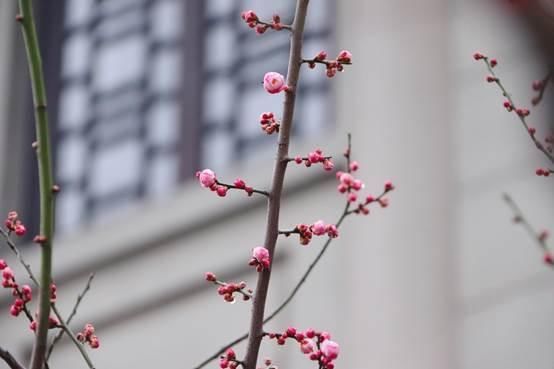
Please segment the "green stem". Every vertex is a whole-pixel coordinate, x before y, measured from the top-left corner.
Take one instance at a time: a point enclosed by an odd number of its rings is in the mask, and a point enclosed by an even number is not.
[[[19,0],[20,14],[16,19],[21,23],[30,74],[35,114],[36,136],[38,145],[37,149],[40,197],[40,235],[45,237],[45,242],[42,243],[42,252],[38,320],[38,326],[31,361],[30,369],[40,369],[44,367],[47,344],[48,328],[50,309],[50,292],[52,261],[52,245],[54,217],[54,196],[52,191],[53,181],[46,96],[45,86],[41,58],[32,7],[32,0]]]

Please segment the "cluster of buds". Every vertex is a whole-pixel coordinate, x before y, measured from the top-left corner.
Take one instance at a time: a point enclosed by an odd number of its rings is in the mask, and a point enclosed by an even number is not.
[[[334,166],[333,162],[331,160],[331,156],[324,156],[324,155],[321,149],[317,149],[309,153],[307,157],[303,157],[297,156],[293,159],[296,164],[300,164],[304,163],[305,166],[308,167],[312,166],[313,164],[322,163],[324,170],[329,171],[333,170]]]
[[[10,307],[10,314],[15,317],[19,316],[21,312],[25,309],[26,304],[32,300],[32,288],[28,285],[24,285],[19,287],[15,280],[15,275],[13,271],[7,264],[3,259],[0,259],[0,269],[2,272],[2,288],[12,288],[12,296],[14,297],[14,301]]]
[[[337,55],[336,59],[327,59],[328,54],[324,51],[320,51],[313,59],[303,60],[311,69],[315,68],[316,64],[324,64],[326,67],[326,73],[327,77],[331,78],[335,76],[337,72],[342,72],[344,69],[344,65],[348,65],[352,64],[352,53],[347,50],[343,50]]]
[[[48,325],[49,323],[49,329],[59,328],[60,326],[60,324],[56,317],[51,316],[50,315]],[[38,324],[36,320],[36,319],[32,321],[29,326],[30,330],[35,331],[37,330]]]
[[[270,259],[269,250],[262,246],[257,246],[252,251],[252,256],[249,262],[249,265],[254,266],[258,273],[264,270],[269,270],[270,264]]]
[[[220,368],[223,369],[236,369],[241,363],[237,360],[236,355],[236,354],[232,348],[228,348],[225,352],[224,355],[220,356]]]
[[[235,297],[235,293],[238,293],[242,295],[244,301],[249,301],[252,297],[253,289],[247,288],[246,282],[242,281],[238,283],[229,283],[218,280],[215,274],[211,272],[207,272],[205,275],[205,279],[210,282],[219,286],[217,291],[219,295],[223,297],[226,302],[232,303],[236,302]]]
[[[309,329],[303,332],[299,331],[293,327],[289,327],[284,333],[268,333],[267,336],[271,339],[275,339],[278,345],[284,345],[288,339],[296,341],[300,346],[300,350],[313,361],[318,361],[320,368],[333,369],[334,365],[333,361],[338,357],[340,350],[339,344],[331,340],[330,334],[326,332],[317,332],[312,329]]]
[[[279,132],[280,125],[274,116],[274,113],[270,112],[265,112],[261,114],[260,119],[261,129],[269,135],[273,134],[275,132]]]
[[[280,16],[276,14],[272,16],[272,22],[265,22],[261,21],[255,12],[251,10],[248,10],[241,13],[241,17],[249,27],[255,29],[256,33],[261,34],[265,33],[268,29],[272,29],[278,31],[283,29],[287,29],[290,27],[281,23]]]
[[[98,337],[93,333],[95,333],[95,329],[93,325],[89,323],[87,323],[81,332],[77,333],[76,337],[79,342],[83,343],[87,343],[93,349],[97,349],[100,345]]]
[[[228,184],[222,183],[218,181],[215,173],[210,169],[206,169],[197,172],[196,176],[199,182],[202,187],[208,188],[212,191],[217,193],[221,197],[225,197],[229,189],[235,189],[242,190],[246,192],[248,196],[252,196],[253,193],[257,191],[252,188],[253,187],[247,185],[243,179],[237,178],[232,184]]]
[[[5,221],[5,225],[9,232],[13,232],[18,236],[22,236],[26,233],[26,229],[24,225],[18,217],[18,213],[14,211],[10,211]]]
[[[301,245],[308,245],[311,240],[313,235],[317,236],[321,236],[326,235],[331,238],[336,238],[339,236],[338,229],[335,224],[325,224],[325,221],[319,220],[310,225],[304,224],[298,224],[293,230],[289,231],[280,231],[280,233],[288,237],[292,234],[299,234],[299,241]]]
[[[339,184],[337,188],[338,192],[343,194],[347,194],[347,200],[351,203],[356,202],[358,197],[357,192],[365,187],[364,183],[360,180],[355,178],[350,172],[345,172],[339,171],[336,173],[336,177],[339,181]]]
[[[540,176],[549,177],[552,172],[550,169],[546,168],[537,168],[535,172],[537,176]]]

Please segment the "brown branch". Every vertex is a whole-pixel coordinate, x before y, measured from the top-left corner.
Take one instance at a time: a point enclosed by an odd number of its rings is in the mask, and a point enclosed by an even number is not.
[[[290,88],[286,91],[278,144],[277,155],[274,168],[272,184],[268,204],[267,221],[264,246],[268,249],[271,259],[273,259],[278,233],[280,206],[284,179],[287,166],[287,162],[282,161],[288,157],[289,145],[293,119],[297,87],[302,59],[301,54],[304,28],[309,0],[297,0],[291,38],[287,77],[287,84]],[[271,273],[271,268],[259,273],[257,284],[254,297],[249,332],[249,336],[244,364],[244,369],[255,369],[263,333],[264,312]]]
[[[0,358],[2,358],[11,369],[25,369],[25,367],[18,362],[13,356],[10,352],[0,347]]]

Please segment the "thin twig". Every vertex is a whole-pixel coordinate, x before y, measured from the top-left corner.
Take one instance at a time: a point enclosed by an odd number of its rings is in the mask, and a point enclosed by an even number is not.
[[[83,344],[80,343],[71,331],[64,320],[61,314],[54,303],[52,302],[51,307],[53,311],[57,317],[59,322],[59,326],[63,329],[73,342],[80,352],[87,364],[90,369],[95,369],[94,365],[91,360],[86,351]]]
[[[521,224],[530,236],[533,240],[534,239],[541,250],[545,255],[549,255],[550,251],[546,243],[546,237],[542,237],[540,232],[536,231],[529,221],[527,220],[519,206],[516,203],[507,193],[503,193],[503,198],[508,205],[511,209],[514,215],[513,221],[516,223]],[[551,262],[546,263],[549,267],[554,268],[554,264]]]
[[[10,352],[0,347],[0,358],[2,358],[11,369],[25,369],[25,367],[18,362],[13,356]]]
[[[495,73],[491,65],[488,57],[483,56],[483,60],[489,72],[493,78],[495,83],[501,90],[504,96],[508,101],[511,105],[511,109],[519,119],[526,131],[538,150],[540,150],[547,158],[550,162],[554,164],[554,157],[535,136],[533,132],[530,128],[526,120],[524,115],[517,112],[517,107],[514,102],[511,96]]]
[[[67,319],[66,324],[69,325],[76,314],[79,306],[81,302],[87,293],[90,289],[92,281],[95,276],[93,272],[89,277],[86,284],[84,289],[78,296],[71,312]],[[57,334],[52,341],[48,349],[46,356],[46,360],[48,360],[52,353],[55,346],[62,337],[65,331],[62,328]]]
[[[39,283],[32,271],[31,266],[27,263],[24,260],[22,255],[8,233],[4,229],[0,228],[0,232],[5,239],[7,244],[12,251],[16,256],[18,259],[20,263],[26,270],[29,277],[38,288],[39,284]]]
[[[58,319],[62,328],[64,328],[81,353],[83,357],[89,366],[90,369],[95,369],[87,354],[84,350],[82,346],[79,342],[74,335],[65,324],[63,317],[59,312],[54,303],[50,301],[49,297],[49,308],[51,307],[54,313]],[[11,249],[17,256],[21,264],[24,266],[28,273],[30,278],[37,287],[40,288],[40,285],[37,279],[34,275],[30,266],[24,259],[21,254],[19,250],[8,235],[2,230],[2,234],[6,237],[7,242]],[[89,284],[92,278],[93,277],[89,277]],[[46,361],[46,356],[44,355],[45,363]],[[50,286],[48,289],[50,295]],[[74,306],[74,310],[76,309]]]
[[[227,184],[216,180],[216,184],[224,186],[230,189],[235,189],[245,191],[245,189],[231,184]],[[269,192],[263,190],[259,190],[252,188],[252,193],[255,193],[268,197],[270,196]]]

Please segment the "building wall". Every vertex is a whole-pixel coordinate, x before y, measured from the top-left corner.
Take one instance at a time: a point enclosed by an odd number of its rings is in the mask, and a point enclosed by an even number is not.
[[[498,91],[483,83],[484,69],[470,58],[476,48],[499,56],[502,70],[524,99],[527,82],[536,78],[540,65],[529,65],[524,41],[513,18],[482,2],[424,0],[412,3],[378,0],[337,7],[337,46],[353,51],[355,64],[334,79],[337,125],[333,134],[293,143],[292,152],[306,153],[318,145],[339,159],[349,131],[353,136],[353,155],[361,164],[360,174],[369,193],[379,193],[386,178],[397,184],[389,209],[375,209],[369,217],[351,217],[296,299],[267,329],[279,331],[289,326],[327,330],[342,346],[339,368],[521,368],[549,368],[554,359],[549,349],[552,300],[550,272],[540,265],[540,256],[526,233],[510,224],[510,210],[501,202],[501,191],[510,191],[539,226],[553,208],[547,181],[532,176],[532,169],[541,158],[528,143],[516,120],[502,111]],[[251,248],[262,243],[265,201],[232,193],[223,200],[189,182],[171,198],[139,205],[116,221],[76,231],[57,242],[55,264],[61,310],[68,312],[90,273],[96,271],[93,287],[79,311],[75,327],[90,321],[96,324],[103,348],[90,354],[98,368],[179,366],[191,367],[246,330],[250,303],[226,304],[202,278],[205,271],[254,284],[255,274],[246,265]],[[319,169],[290,166],[287,176],[289,191],[283,201],[282,228],[322,218],[330,223],[340,215],[344,199],[335,191],[336,180]],[[323,243],[317,239],[304,248],[292,238],[280,240],[270,294],[269,311],[283,300]],[[0,315],[1,345],[11,347],[21,357],[29,351],[31,341],[23,320]],[[268,163],[247,166],[240,163],[217,175],[231,180],[239,175],[260,188],[267,188],[272,165]],[[279,348],[269,343],[263,345],[261,357],[270,356],[281,368],[310,366],[296,347]],[[53,356],[51,368],[76,368],[84,365],[71,343],[64,342]],[[35,250],[30,249],[27,258],[36,263]]]

